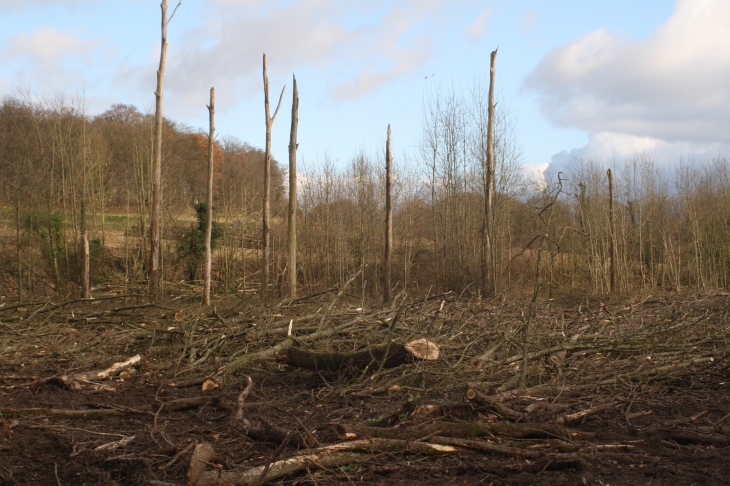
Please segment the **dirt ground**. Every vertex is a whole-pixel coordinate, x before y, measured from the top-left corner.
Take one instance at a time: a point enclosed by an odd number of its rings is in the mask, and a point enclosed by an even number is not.
[[[527,381],[521,387],[524,303],[466,301],[449,294],[430,298],[406,296],[389,308],[363,306],[329,294],[270,307],[252,301],[218,302],[214,313],[180,297],[156,306],[109,289],[92,301],[50,301],[0,309],[0,485],[187,485],[194,445],[209,444],[215,452],[202,465],[207,470],[197,484],[251,484],[398,484],[589,485],[730,484],[730,405],[728,345],[728,294],[599,302],[542,302],[529,341]],[[275,352],[290,345],[319,352],[354,351],[385,342],[390,334],[396,343],[424,335],[440,345],[440,359],[356,373],[325,373],[276,364]],[[81,373],[105,368],[139,354],[141,360],[102,380]],[[342,429],[366,425],[368,445],[349,448]],[[491,433],[458,435],[448,431],[463,425],[491,427]],[[277,462],[299,458],[302,466],[296,471],[278,476]],[[532,427],[530,434],[509,434],[510,423]],[[249,377],[253,384],[241,407],[238,401]],[[469,388],[489,399],[465,401]],[[207,379],[218,386],[204,392],[200,383]],[[316,452],[328,460],[300,459]],[[273,429],[291,434],[283,442]],[[251,429],[270,431],[256,436]],[[422,438],[411,435],[426,430]]]

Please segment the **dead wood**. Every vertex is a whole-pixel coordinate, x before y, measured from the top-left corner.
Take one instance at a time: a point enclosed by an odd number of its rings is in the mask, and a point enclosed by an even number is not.
[[[336,424],[335,431],[340,438],[350,440],[368,437],[389,439],[416,440],[434,434],[447,437],[469,438],[478,437],[505,437],[525,439],[546,438],[557,438],[570,439],[568,432],[561,426],[557,424],[517,423],[502,422],[498,423],[475,422],[469,423],[451,423],[443,422],[411,427],[393,428],[383,428],[358,425]]]
[[[288,348],[281,351],[276,355],[276,362],[283,364],[318,371],[333,371],[351,370],[362,371],[376,363],[383,363],[383,368],[391,368],[421,360],[434,360],[438,358],[438,346],[434,343],[429,341],[424,345],[425,340],[416,340],[403,344],[392,344],[388,346],[380,346],[357,352],[349,353],[319,353],[296,348]]]
[[[372,458],[374,454],[397,452],[401,454],[415,454],[438,455],[456,452],[456,448],[452,446],[419,442],[411,442],[403,440],[369,439],[342,443],[326,446],[267,465],[243,471],[206,471],[197,483],[198,486],[214,486],[234,484],[252,484],[258,480],[265,468],[270,467],[266,477],[270,480],[291,474],[313,466],[318,466],[322,468],[330,468],[363,461]]]
[[[659,436],[666,440],[669,439],[681,443],[695,443],[706,444],[725,447],[730,445],[730,438],[717,435],[711,435],[683,430],[672,430],[662,429],[657,432]]]
[[[557,420],[558,423],[568,425],[581,421],[585,421],[588,417],[606,411],[614,409],[622,403],[620,402],[613,402],[615,403],[606,404],[595,407],[559,417]]]
[[[465,400],[482,405],[493,411],[504,418],[512,420],[519,420],[525,417],[523,414],[515,411],[499,402],[499,396],[489,396],[470,388],[466,393]]]
[[[99,418],[103,418],[113,416],[119,416],[125,413],[139,413],[146,414],[150,412],[142,411],[125,411],[114,409],[94,409],[68,410],[48,408],[1,408],[0,415],[37,415],[50,416],[56,418],[76,419]]]
[[[209,443],[205,442],[195,446],[190,462],[190,464],[187,475],[187,480],[186,484],[189,486],[194,486],[198,484],[198,482],[209,463],[215,460],[216,454],[212,446]]]
[[[141,355],[138,354],[122,362],[115,363],[106,369],[79,373],[70,376],[64,375],[35,381],[30,385],[31,389],[37,389],[44,385],[49,384],[73,391],[77,391],[82,389],[84,384],[92,384],[95,382],[108,379],[118,374],[125,369],[135,365],[142,361]]]
[[[250,363],[258,360],[267,359],[275,356],[279,351],[292,345],[294,342],[294,337],[288,337],[287,339],[274,346],[259,352],[247,354],[230,363],[228,367],[228,373],[234,374],[241,370]],[[300,343],[305,343],[332,336],[341,332],[349,329],[361,321],[360,316],[352,320],[335,327],[322,331],[317,331],[307,335],[295,338]]]

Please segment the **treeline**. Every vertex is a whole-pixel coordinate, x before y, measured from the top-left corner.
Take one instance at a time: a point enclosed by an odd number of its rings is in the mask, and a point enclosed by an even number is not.
[[[599,161],[575,160],[563,174],[547,174],[545,181],[526,179],[516,122],[502,102],[497,104],[494,135],[495,185],[491,226],[485,221],[487,100],[485,84],[477,82],[469,92],[435,91],[426,103],[419,151],[395,157],[392,278],[394,294],[402,288],[433,293],[449,290],[471,294],[523,294],[535,286],[538,249],[543,248],[540,295],[547,296],[716,289],[730,285],[730,163],[723,155],[702,163],[679,162],[669,170],[658,168],[648,153],[613,164],[613,200],[610,196],[606,166]],[[91,284],[116,283],[143,288],[147,279],[154,118],[129,105],[115,105],[97,117],[85,114],[83,101],[5,98],[0,107],[0,270],[3,296],[23,301],[45,295],[79,293],[81,237],[86,231],[91,238]],[[343,165],[326,159],[299,170],[298,277],[300,296],[341,284],[362,268],[363,272],[347,291],[362,297],[382,296],[385,204],[384,147],[371,154],[362,152]],[[264,153],[231,137],[215,145],[214,219],[216,223],[213,268],[215,294],[260,291]],[[165,119],[163,137],[163,179],[162,272],[165,285],[196,285],[199,277],[207,163],[207,135]],[[272,164],[271,289],[282,292],[286,264],[284,171],[276,162]],[[493,291],[485,292],[484,282],[493,283]],[[394,145],[398,147],[398,130],[394,127]]]

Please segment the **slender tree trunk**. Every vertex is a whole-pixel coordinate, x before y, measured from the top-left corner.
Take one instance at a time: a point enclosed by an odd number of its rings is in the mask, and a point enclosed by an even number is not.
[[[214,88],[210,88],[209,121],[208,159],[208,177],[206,207],[206,230],[204,243],[205,247],[204,288],[204,305],[209,306],[211,303],[211,285],[212,255],[211,242],[213,214],[212,216],[213,202],[214,162],[214,137],[215,133],[214,118],[214,101],[215,93]]]
[[[495,189],[494,139],[494,94],[495,74],[496,70],[495,65],[497,49],[490,54],[490,79],[488,96],[487,152],[484,203],[484,216],[483,239],[484,243],[483,254],[483,284],[485,296],[491,296],[495,291],[495,278],[496,274],[493,251],[494,228],[493,201]]]
[[[286,86],[282,90],[277,107],[273,116],[270,116],[268,89],[267,62],[265,53],[263,56],[263,74],[265,101],[266,141],[265,150],[264,182],[263,201],[263,219],[262,223],[263,229],[262,241],[263,253],[261,285],[261,298],[267,297],[270,269],[270,230],[269,226],[270,218],[270,202],[271,146],[271,133],[272,127],[279,110]]]
[[[297,183],[296,154],[298,147],[297,139],[298,117],[298,111],[299,101],[297,85],[295,76],[293,76],[293,94],[291,126],[289,148],[289,196],[288,217],[287,240],[288,259],[287,260],[287,269],[288,294],[291,298],[295,298],[297,294],[297,242],[296,235],[297,191]]]
[[[385,244],[383,264],[384,285],[383,292],[383,302],[387,304],[390,300],[391,276],[392,232],[392,147],[391,128],[388,124],[387,134],[386,153],[386,174],[385,187],[386,197],[385,214]]]
[[[614,193],[613,176],[610,167],[607,172],[609,191],[609,247],[610,269],[610,282],[609,293],[614,293],[616,290],[616,279],[615,262],[616,258],[615,245],[614,205]]]
[[[82,257],[82,299],[91,299],[90,288],[90,256],[88,236],[87,230],[83,232]]]
[[[159,299],[160,288],[160,249],[161,189],[162,130],[162,117],[163,83],[166,58],[167,42],[167,25],[174,15],[181,2],[176,7],[168,20],[167,13],[167,0],[161,0],[161,47],[159,68],[157,72],[157,85],[155,93],[155,119],[152,203],[150,225],[150,271],[151,297],[154,301]]]

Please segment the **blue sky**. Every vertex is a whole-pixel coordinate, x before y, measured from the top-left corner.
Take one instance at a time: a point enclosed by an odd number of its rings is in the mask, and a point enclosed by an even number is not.
[[[574,154],[606,160],[625,158],[646,149],[661,163],[675,162],[680,156],[704,159],[730,148],[730,4],[727,0],[558,1],[414,0],[366,1],[326,0],[184,0],[169,27],[168,65],[165,80],[164,116],[206,130],[209,87],[216,86],[216,128],[220,136],[232,135],[255,146],[264,146],[264,124],[261,67],[262,52],[268,55],[270,96],[275,104],[282,86],[288,84],[283,106],[274,126],[273,153],[278,160],[285,162],[290,117],[292,73],[297,75],[300,98],[299,158],[310,164],[326,155],[343,165],[363,149],[372,153],[383,147],[387,124],[392,124],[395,153],[415,153],[421,131],[424,94],[432,86],[468,90],[475,77],[487,76],[490,51],[499,45],[497,91],[517,119],[526,164],[541,167],[552,161],[558,167]],[[0,95],[14,95],[25,89],[39,97],[84,94],[90,115],[99,114],[114,103],[134,104],[143,110],[153,110],[155,77],[159,55],[160,2],[153,0],[0,0]]]

